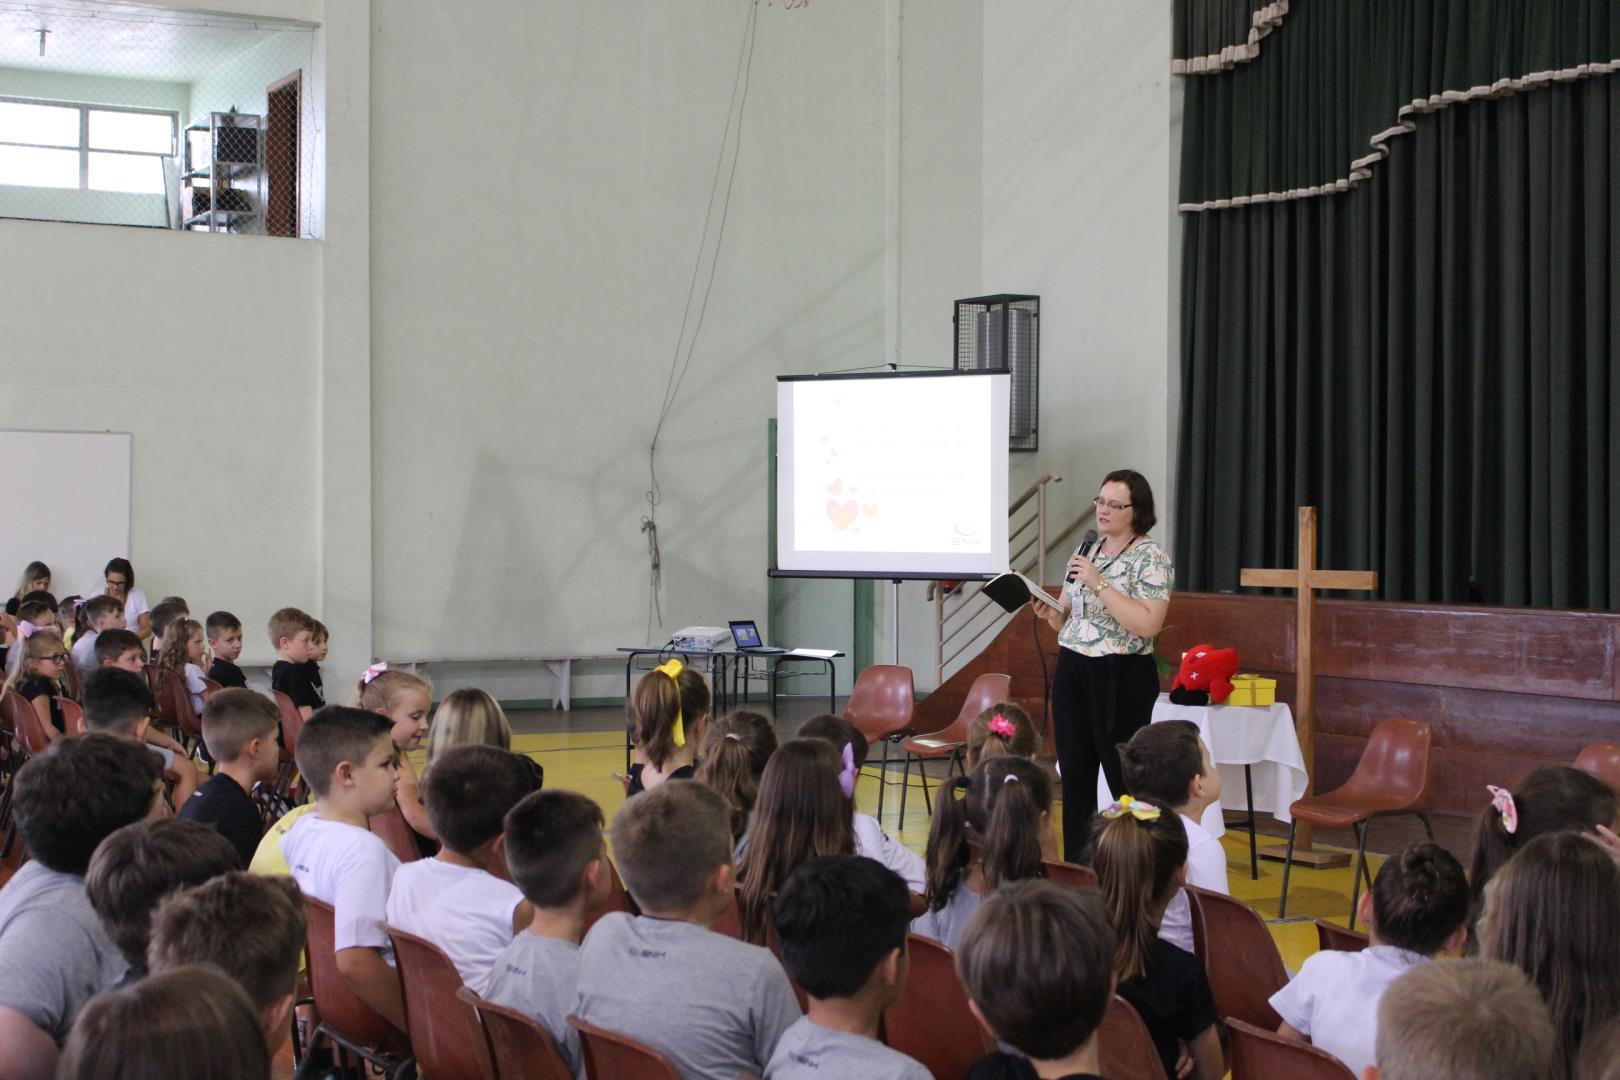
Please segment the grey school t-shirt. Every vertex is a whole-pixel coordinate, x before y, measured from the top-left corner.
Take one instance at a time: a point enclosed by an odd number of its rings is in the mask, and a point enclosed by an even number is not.
[[[574,1010],[578,996],[579,946],[567,941],[542,937],[526,931],[519,934],[497,957],[489,974],[484,996],[487,1001],[510,1008],[536,1019],[552,1037],[573,1075],[579,1080],[585,1080],[585,1071],[577,1033],[565,1020]]]
[[[911,923],[910,932],[936,940],[955,952],[969,919],[985,900],[983,896],[971,890],[960,880],[942,908],[925,912]]]
[[[107,936],[86,895],[82,876],[53,871],[35,860],[25,864],[0,891],[0,1004],[15,1009],[61,1044],[80,1008],[98,992],[117,983],[129,965]]]
[[[667,1056],[684,1080],[735,1080],[742,1071],[762,1073],[782,1035],[802,1014],[785,973],[771,952],[685,922],[613,913],[596,922],[581,947],[577,1015],[593,1024],[636,1038]]]
[[[821,1026],[804,1016],[783,1035],[764,1073],[764,1080],[832,1080],[836,1078],[860,1078],[864,1080],[932,1080],[932,1074],[917,1061],[873,1039]]]

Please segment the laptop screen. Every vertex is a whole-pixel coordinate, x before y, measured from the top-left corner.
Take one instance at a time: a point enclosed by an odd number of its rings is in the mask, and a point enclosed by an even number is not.
[[[732,620],[729,624],[734,640],[738,648],[745,649],[762,647],[763,643],[755,622],[751,620]]]

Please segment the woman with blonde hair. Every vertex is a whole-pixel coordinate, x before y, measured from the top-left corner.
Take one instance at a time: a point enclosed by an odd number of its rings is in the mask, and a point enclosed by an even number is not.
[[[485,745],[512,752],[513,736],[509,720],[498,701],[486,691],[471,686],[451,691],[435,708],[427,741],[427,759],[423,774],[424,781],[439,756],[452,747],[466,745]],[[533,790],[541,790],[544,769],[526,754],[519,753],[532,773]]]

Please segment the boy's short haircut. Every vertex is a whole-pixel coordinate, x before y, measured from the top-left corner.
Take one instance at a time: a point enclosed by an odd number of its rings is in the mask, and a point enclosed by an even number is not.
[[[160,904],[153,918],[147,960],[152,975],[185,964],[204,963],[216,965],[243,986],[257,1009],[264,1011],[294,992],[307,929],[301,892],[291,877],[273,877],[235,871],[169,895]]]
[[[25,594],[20,598],[19,605],[34,604],[41,604],[53,613],[59,611],[59,603],[56,597],[48,591],[42,590],[34,590]]]
[[[851,747],[857,771],[864,767],[869,748],[868,740],[853,723],[835,714],[818,714],[800,726],[796,733],[796,738],[815,738],[829,743],[841,752],[845,744]]]
[[[181,606],[172,602],[160,602],[151,608],[149,615],[149,625],[154,636],[161,637],[166,633],[170,625],[178,619],[184,617],[186,613]]]
[[[156,710],[155,699],[145,678],[122,669],[103,666],[93,671],[84,679],[80,698],[87,730],[107,731],[119,734],[130,734],[140,719],[154,717]]]
[[[1003,886],[988,898],[970,919],[956,953],[957,971],[969,996],[975,1001],[997,1036],[1033,1059],[1050,1060],[1069,1056],[1090,1040],[1100,1026],[1111,999],[1115,936],[1102,894],[1046,881],[1026,879]]]
[[[1554,1031],[1550,1013],[1539,991],[1519,968],[1497,961],[1473,957],[1418,964],[1390,984],[1379,1001],[1376,1030],[1376,1062],[1381,1080],[1431,1080],[1438,1077],[1487,1080],[1539,1080],[1548,1075],[1554,1053]]]
[[[207,617],[205,625],[206,635],[209,640],[213,640],[225,632],[233,631],[240,632],[242,628],[242,623],[234,614],[223,610],[210,613]]]
[[[91,621],[110,615],[122,614],[125,606],[116,598],[103,594],[98,594],[85,601],[83,607],[86,618]]]
[[[612,830],[617,866],[628,889],[640,908],[659,913],[689,910],[703,895],[707,883],[717,867],[732,863],[733,841],[730,830],[730,807],[723,797],[705,785],[694,782],[667,783],[627,800],[614,815]]]
[[[160,603],[174,604],[183,615],[189,615],[190,611],[188,602],[182,597],[175,595],[171,595],[161,598]]]
[[[1438,952],[1455,932],[1466,924],[1471,904],[1470,886],[1459,860],[1433,842],[1413,843],[1383,863],[1372,885],[1375,930],[1381,943],[1429,956]]]
[[[135,632],[120,628],[113,628],[102,632],[96,639],[94,647],[94,655],[98,666],[110,663],[127,653],[132,651],[140,653],[144,660],[145,650],[140,638]]]
[[[491,746],[462,745],[447,750],[440,755],[422,782],[422,794],[429,820],[441,843],[451,851],[465,856],[500,835],[506,814],[533,789],[532,773],[519,755]]]
[[[330,636],[329,632],[324,623],[317,619],[311,618],[310,627],[311,637],[312,641],[328,640]]]
[[[314,620],[306,613],[296,607],[286,607],[275,612],[268,621],[268,630],[272,648],[279,649],[282,640],[295,638],[301,632],[313,629]]]
[[[772,908],[772,918],[781,946],[781,958],[790,978],[812,998],[851,998],[865,986],[877,965],[896,949],[905,949],[910,920],[909,890],[904,879],[877,861],[856,855],[819,856],[803,863],[790,874]]]
[[[147,817],[157,796],[161,760],[144,745],[126,737],[103,733],[90,733],[77,738],[59,740],[50,749],[24,763],[14,779],[13,812],[28,855],[53,871],[82,875],[100,841],[117,829]]]
[[[54,620],[57,613],[56,605],[49,605],[39,600],[28,600],[20,603],[16,612],[16,616],[19,621],[27,621],[31,623],[39,623],[44,621],[47,616]]]
[[[243,688],[226,688],[217,692],[206,701],[201,721],[204,743],[215,762],[227,762],[236,759],[253,738],[267,737],[279,729],[280,717],[277,706],[262,694]]]
[[[1135,798],[1166,808],[1178,807],[1187,803],[1192,782],[1204,772],[1202,741],[1196,724],[1183,720],[1171,720],[1151,724],[1138,730],[1128,742],[1118,746],[1125,789]]]
[[[513,881],[536,908],[562,908],[577,898],[585,866],[603,855],[604,847],[602,832],[604,818],[600,807],[588,797],[572,791],[554,790],[530,793],[511,809],[504,820],[506,862]]]
[[[373,748],[379,736],[388,735],[392,729],[392,722],[382,714],[345,706],[329,705],[314,712],[301,728],[296,743],[295,758],[300,773],[317,797],[324,797],[330,789],[333,772],[341,762],[347,761],[358,767]]]
[[[175,890],[203,882],[236,869],[241,861],[233,845],[217,830],[199,822],[166,818],[155,821],[140,821],[116,830],[99,845],[90,861],[85,880],[85,892],[109,937],[133,967],[144,970],[147,946],[151,933],[152,917],[160,901]]]

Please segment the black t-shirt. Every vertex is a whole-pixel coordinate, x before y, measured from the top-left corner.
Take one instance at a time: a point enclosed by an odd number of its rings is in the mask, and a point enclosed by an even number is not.
[[[271,683],[273,690],[287,694],[296,706],[320,709],[325,703],[319,680],[318,667],[312,663],[294,663],[278,659],[272,668]],[[312,670],[316,681],[311,681]]]
[[[1038,1080],[1038,1075],[1032,1064],[1024,1057],[997,1051],[978,1060],[969,1070],[966,1080]],[[1099,1075],[1088,1073],[1075,1073],[1064,1076],[1061,1080],[1103,1080]]]
[[[244,673],[235,663],[218,658],[215,658],[208,672],[208,677],[218,683],[224,688],[246,688],[247,684]]]
[[[21,696],[31,702],[42,694],[49,698],[51,724],[60,732],[65,732],[64,721],[60,704],[56,698],[63,692],[55,681],[39,676],[30,676],[19,684],[17,691]]]
[[[638,762],[631,765],[629,773],[630,781],[626,791],[627,797],[642,794],[645,790],[642,781],[643,763]],[[677,780],[692,780],[695,776],[695,766],[687,765],[677,769],[666,777],[666,781]]]
[[[1195,956],[1157,937],[1145,973],[1118,985],[1117,992],[1136,1009],[1151,1036],[1168,1075],[1175,1076],[1180,1042],[1189,1042],[1218,1020],[1204,967]]]
[[[17,597],[13,596],[6,601],[4,610],[7,615],[15,617],[20,607],[20,601]]]
[[[263,822],[252,799],[236,780],[221,772],[217,773],[200,786],[181,807],[177,814],[180,819],[199,822],[213,827],[236,848],[244,871],[249,866],[264,832]]]

